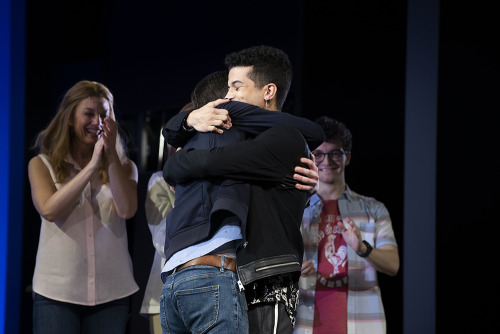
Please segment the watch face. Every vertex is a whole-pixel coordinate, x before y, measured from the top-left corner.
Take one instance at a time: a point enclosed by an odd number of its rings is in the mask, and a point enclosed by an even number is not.
[[[365,253],[356,253],[361,257],[365,257],[369,256],[369,255],[373,249],[371,245],[365,240],[361,241],[366,245],[367,249]]]

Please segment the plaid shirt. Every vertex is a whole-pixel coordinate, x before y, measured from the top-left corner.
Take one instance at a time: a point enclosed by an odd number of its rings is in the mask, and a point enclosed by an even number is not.
[[[366,260],[358,256],[354,250],[348,247],[348,271],[349,285],[347,306],[348,334],[371,334],[386,333],[385,316],[376,271]],[[375,248],[388,244],[397,246],[389,214],[384,204],[374,199],[360,195],[352,191],[348,187],[338,201],[341,218],[350,217],[360,229],[362,238],[370,243]],[[305,209],[302,222],[301,230],[303,237],[305,250],[304,261],[310,260],[317,271],[318,259],[318,226],[323,205],[318,195],[314,195],[311,199],[309,207]],[[317,275],[313,275],[305,277],[301,277],[299,282],[300,296],[294,334],[300,334],[313,333],[315,286],[316,288]]]

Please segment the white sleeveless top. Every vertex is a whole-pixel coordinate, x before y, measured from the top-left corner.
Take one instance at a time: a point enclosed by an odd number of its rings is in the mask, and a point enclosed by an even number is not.
[[[131,295],[139,289],[133,277],[132,263],[128,248],[126,221],[117,215],[109,185],[101,184],[99,177],[95,177],[88,183],[80,197],[65,217],[55,222],[49,222],[42,217],[40,236],[33,279],[33,291],[50,299],[77,304],[93,306]],[[70,175],[65,182],[71,180],[82,168],[69,156],[66,161],[72,166]],[[46,155],[39,154],[49,170],[57,189],[62,186],[56,179],[54,171]]]

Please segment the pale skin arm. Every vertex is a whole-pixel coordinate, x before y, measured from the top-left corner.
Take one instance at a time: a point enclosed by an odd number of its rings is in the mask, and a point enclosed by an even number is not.
[[[384,245],[373,249],[369,256],[365,258],[378,271],[393,277],[398,273],[400,264],[397,247],[393,245]],[[342,222],[338,222],[338,226],[342,229],[342,234],[347,244],[358,253],[364,253],[367,249],[366,245],[362,242],[361,234],[358,227],[355,224],[350,218],[346,218],[347,226]]]
[[[37,156],[30,160],[28,167],[29,178],[34,206],[41,216],[52,222],[56,221],[64,216],[68,210],[72,208],[75,202],[81,194],[91,178],[93,174],[98,172],[100,164],[100,159],[103,149],[103,141],[101,140],[96,143],[91,160],[74,178],[57,190],[48,169],[40,157]]]
[[[137,210],[137,191],[138,173],[136,165],[131,160],[127,160],[122,164],[116,150],[117,126],[116,122],[110,118],[105,118],[102,125],[103,132],[101,138],[104,144],[104,153],[109,165],[108,170],[110,186],[113,196],[115,206],[117,213],[121,218],[128,219],[134,216]]]

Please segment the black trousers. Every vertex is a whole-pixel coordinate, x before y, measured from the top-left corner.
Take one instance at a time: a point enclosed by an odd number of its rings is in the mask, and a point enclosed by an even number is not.
[[[249,334],[289,334],[293,333],[293,328],[292,323],[289,317],[284,304],[279,302],[275,302],[273,303],[259,303],[248,306]]]

